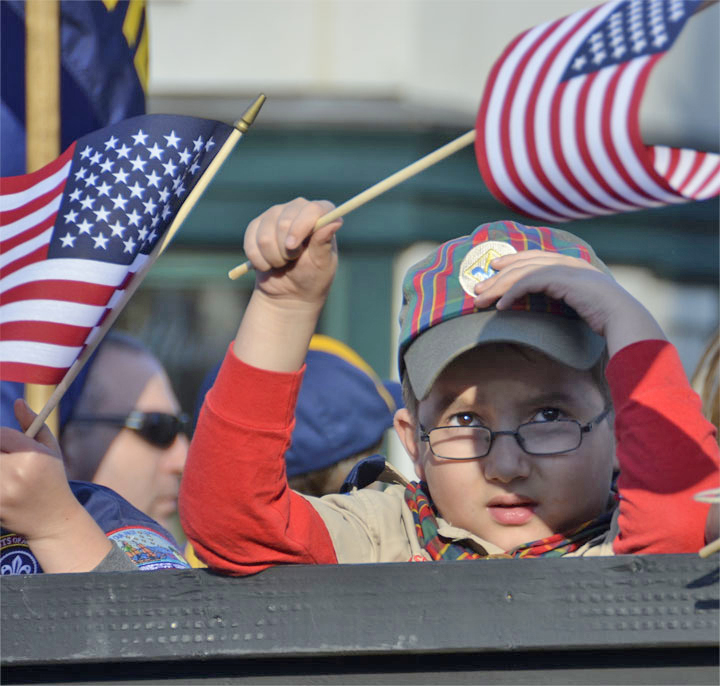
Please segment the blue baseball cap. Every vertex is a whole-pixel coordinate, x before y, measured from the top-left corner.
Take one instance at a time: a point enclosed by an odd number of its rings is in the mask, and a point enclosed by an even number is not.
[[[329,336],[316,334],[311,340],[306,360],[306,370],[299,393],[295,416],[296,422],[286,459],[288,476],[292,477],[324,468],[372,448],[381,440],[385,431],[392,426],[395,411],[403,405],[400,383],[392,381],[382,381],[368,364],[352,348]]]

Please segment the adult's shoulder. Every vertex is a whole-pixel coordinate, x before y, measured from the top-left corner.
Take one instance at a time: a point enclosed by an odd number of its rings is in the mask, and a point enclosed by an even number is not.
[[[115,491],[105,486],[89,482],[70,480],[69,484],[73,493],[77,499],[107,534],[121,528],[140,527],[159,533],[177,546],[173,535],[152,518],[137,508]]]
[[[168,568],[185,569],[191,567],[184,558],[174,536],[153,519],[135,507],[120,495],[111,489],[101,485],[82,481],[70,481],[70,486],[75,496],[111,540],[123,550],[142,571],[149,571]]]

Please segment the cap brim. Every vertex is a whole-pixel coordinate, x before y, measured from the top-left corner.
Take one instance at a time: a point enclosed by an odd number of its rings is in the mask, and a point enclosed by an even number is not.
[[[499,342],[522,344],[537,350],[562,363],[576,369],[587,370],[593,367],[600,358],[605,347],[605,339],[593,332],[583,320],[566,318],[556,314],[511,310],[498,311],[493,309],[459,316],[431,327],[421,334],[410,346],[404,354],[404,362],[412,389],[418,401],[426,397],[440,373],[454,358],[479,345]]]

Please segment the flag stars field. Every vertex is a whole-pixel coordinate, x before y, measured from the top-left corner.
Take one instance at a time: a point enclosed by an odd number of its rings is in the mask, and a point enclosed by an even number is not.
[[[0,196],[0,266],[1,286],[0,321],[4,332],[0,351],[7,374],[20,376],[32,368],[37,383],[57,383],[96,328],[100,326],[139,270],[153,261],[152,252],[203,173],[233,129],[222,122],[174,115],[144,115],[119,122],[81,138],[51,163],[31,175],[4,178]],[[46,330],[38,320],[24,322],[22,302],[52,303]],[[64,281],[74,285],[65,291],[57,285]],[[194,151],[182,141],[196,140]]]

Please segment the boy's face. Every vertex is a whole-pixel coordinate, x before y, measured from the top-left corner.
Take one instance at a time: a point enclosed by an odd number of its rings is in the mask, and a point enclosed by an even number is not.
[[[433,499],[443,519],[507,550],[524,543],[567,531],[595,517],[605,510],[611,483],[614,460],[613,428],[607,418],[583,435],[581,446],[570,453],[537,457],[525,453],[512,435],[496,436],[487,457],[466,461],[444,460],[433,455],[427,442],[420,441],[416,423],[406,410],[400,410],[396,418],[396,428],[415,465],[416,474],[428,484]],[[524,347],[493,344],[475,349],[454,360],[441,374],[429,394],[418,406],[418,420],[426,431],[439,426],[479,424],[495,431],[515,431],[520,424],[532,421],[552,421],[558,418],[576,419],[582,426],[603,412],[605,402],[590,372],[577,371]]]

